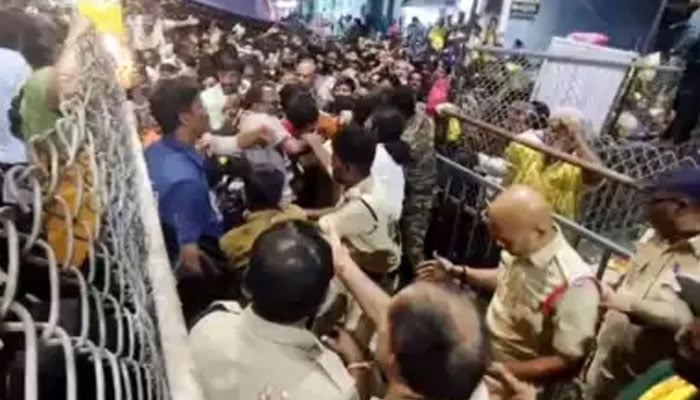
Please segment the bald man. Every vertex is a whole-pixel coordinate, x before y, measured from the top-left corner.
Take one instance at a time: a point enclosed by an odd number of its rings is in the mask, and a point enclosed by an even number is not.
[[[487,311],[487,323],[491,336],[491,346],[494,359],[501,362],[520,379],[537,382],[556,380],[564,375],[576,373],[595,335],[595,328],[598,315],[599,291],[591,269],[569,244],[553,221],[551,208],[540,194],[528,187],[516,185],[506,190],[497,197],[486,211],[486,218],[492,237],[503,249],[500,268],[493,270],[484,270],[453,266],[448,261],[428,262],[419,273],[422,278],[432,278],[440,263],[454,276],[460,278],[465,283],[495,292]]]
[[[345,285],[378,328],[377,353],[375,357],[388,380],[386,399],[413,399],[436,398],[447,400],[488,400],[488,393],[481,383],[490,360],[488,353],[488,333],[476,307],[469,297],[455,289],[437,283],[419,282],[406,288],[391,298],[358,267],[335,234],[331,240],[336,275]]]

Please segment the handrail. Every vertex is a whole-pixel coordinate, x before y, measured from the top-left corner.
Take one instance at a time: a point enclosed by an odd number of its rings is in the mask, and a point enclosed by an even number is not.
[[[581,56],[567,55],[543,52],[539,52],[524,50],[501,48],[503,47],[484,46],[466,45],[467,48],[472,51],[479,51],[509,56],[518,56],[545,59],[551,61],[569,63],[578,63],[586,65],[592,65],[612,67],[627,68],[653,69],[658,71],[671,72],[682,72],[683,69],[675,66],[667,65],[648,65],[642,56],[638,56],[630,61],[622,61]],[[457,44],[462,39],[456,39]]]
[[[148,249],[147,274],[153,284],[153,295],[162,352],[165,363],[165,372],[170,388],[170,397],[174,400],[204,400],[204,393],[195,372],[192,349],[189,345],[187,331],[180,307],[180,303],[176,289],[176,282],[168,258],[163,237],[160,229],[150,230],[146,241]],[[136,157],[135,162],[137,170],[138,196],[141,217],[145,226],[159,226],[157,203],[148,180],[147,168],[143,157]],[[135,155],[141,150],[141,144],[138,137],[133,113],[129,105],[124,105],[122,112],[131,132],[130,145]],[[131,353],[128,358],[134,358]]]
[[[557,223],[581,236],[610,250],[616,254],[630,259],[633,255],[631,249],[624,247],[601,235],[586,228],[560,215],[555,213],[553,217]],[[453,169],[467,176],[473,181],[490,189],[500,192],[504,190],[502,186],[488,180],[465,167],[446,157],[441,155],[437,155],[438,160]]]
[[[460,113],[455,113],[447,110],[440,114],[444,117],[455,117],[462,121],[483,129],[488,132],[494,134],[503,138],[523,145],[586,170],[597,174],[609,180],[637,189],[641,188],[640,184],[632,178],[603,166],[560,151],[549,146],[524,139],[506,130],[497,126],[472,117],[467,116]]]

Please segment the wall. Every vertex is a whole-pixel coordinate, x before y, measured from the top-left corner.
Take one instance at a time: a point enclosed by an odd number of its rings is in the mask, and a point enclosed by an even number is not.
[[[465,12],[468,16],[470,14],[472,7],[474,1],[477,1],[475,0],[458,0],[457,5],[457,6],[460,10]]]
[[[546,49],[552,36],[565,36],[574,31],[589,32],[598,32],[606,34],[611,38],[610,46],[624,49],[637,50],[642,46],[651,26],[661,0],[542,0],[539,14],[532,20],[509,19],[506,33],[506,46],[510,47],[516,39],[520,39],[524,42],[527,49],[536,50],[542,50]]]
[[[418,17],[422,24],[427,27],[428,26],[436,23],[440,16],[442,10],[446,8],[442,7],[412,7],[403,7],[401,10],[401,16],[403,16],[406,26],[410,23],[413,17]]]

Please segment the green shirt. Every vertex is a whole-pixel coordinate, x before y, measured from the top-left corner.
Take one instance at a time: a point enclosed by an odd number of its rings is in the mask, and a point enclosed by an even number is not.
[[[25,84],[23,91],[23,95],[20,107],[20,111],[22,122],[22,132],[26,141],[35,136],[42,135],[53,129],[60,115],[59,113],[52,109],[49,97],[49,88],[51,82],[53,67],[46,67],[33,72]]]
[[[659,362],[654,365],[643,375],[642,375],[629,385],[618,395],[617,400],[636,400],[640,398],[649,390],[659,383],[675,375],[675,373],[672,360],[667,359]]]

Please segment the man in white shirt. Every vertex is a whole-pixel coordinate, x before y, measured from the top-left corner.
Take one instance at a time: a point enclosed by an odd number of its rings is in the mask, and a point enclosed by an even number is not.
[[[387,198],[390,204],[393,214],[397,220],[401,218],[405,196],[405,188],[406,182],[404,169],[412,160],[410,146],[401,140],[405,120],[402,113],[396,108],[384,106],[374,111],[366,123],[378,140],[377,151],[372,170],[372,175],[378,178],[387,192]]]
[[[203,91],[201,97],[203,104],[209,115],[211,128],[215,131],[220,131],[225,125],[227,112],[226,107],[229,100],[230,96],[237,94],[238,88],[240,81],[242,70],[232,63],[226,63],[219,54],[217,69],[217,84]]]
[[[355,382],[363,389],[368,373],[351,367],[362,361],[356,347],[340,354],[349,365],[347,370],[339,357],[320,342],[305,326],[316,314],[326,297],[333,274],[332,251],[316,229],[306,223],[297,221],[277,224],[257,238],[253,246],[248,270],[244,279],[244,285],[251,297],[251,304],[243,310],[235,303],[215,303],[209,313],[193,326],[190,336],[195,362],[206,396],[210,400],[256,400],[268,388],[287,392],[291,399],[308,399],[341,400],[358,398]]]
[[[405,178],[403,169],[392,157],[387,151],[385,145],[381,143],[377,145],[375,159],[371,169],[371,174],[376,177],[379,182],[384,188],[390,209],[391,216],[397,221],[399,220],[402,212],[405,190]]]
[[[127,23],[131,29],[133,48],[138,51],[153,50],[160,52],[167,43],[165,36],[165,32],[173,29],[199,25],[199,20],[190,15],[186,20],[179,21],[166,19],[162,17],[162,10],[157,4],[151,11],[150,15],[141,14],[130,17]]]

